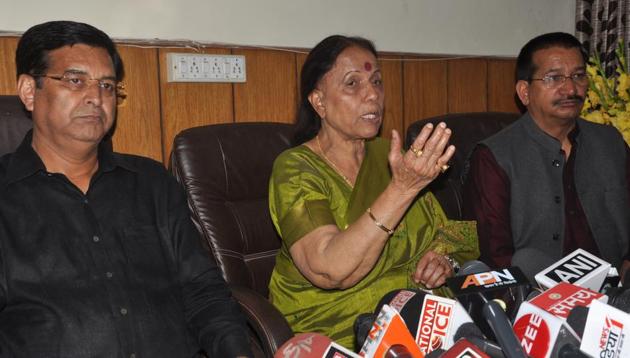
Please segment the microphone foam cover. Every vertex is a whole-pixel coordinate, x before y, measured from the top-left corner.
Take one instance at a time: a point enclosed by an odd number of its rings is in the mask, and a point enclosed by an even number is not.
[[[363,345],[376,318],[376,314],[368,313],[358,315],[354,323],[355,341],[355,351],[359,351]]]
[[[483,262],[476,260],[472,260],[466,262],[462,264],[456,276],[465,276],[479,273],[489,271],[491,270],[489,266]]]
[[[476,324],[471,322],[468,322],[463,324],[459,327],[455,333],[454,337],[454,341],[457,341],[462,338],[466,338],[475,337],[485,339],[485,337],[481,331]]]
[[[583,306],[575,306],[571,311],[566,319],[566,323],[577,333],[579,337],[583,336],[589,309]]]

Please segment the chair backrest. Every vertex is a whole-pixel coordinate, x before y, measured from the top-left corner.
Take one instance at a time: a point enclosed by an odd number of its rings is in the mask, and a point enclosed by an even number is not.
[[[21,101],[18,96],[11,96],[5,95],[0,97],[0,156],[14,151],[22,141],[26,132],[32,128],[32,122],[25,112]]]
[[[452,131],[450,143],[456,146],[456,151],[450,162],[450,168],[446,173],[439,176],[435,181],[430,184],[429,188],[436,196],[449,219],[459,220],[463,219],[462,210],[462,189],[464,169],[470,153],[478,142],[492,135],[517,120],[522,114],[516,113],[492,112],[480,112],[476,113],[463,113],[451,114],[419,120],[411,124],[408,129],[405,142],[406,148],[410,146],[424,125],[428,123],[437,124],[444,121]]]
[[[234,123],[204,126],[184,130],[175,137],[171,158],[170,169],[186,190],[193,221],[207,243],[227,282],[248,287],[267,297],[269,280],[281,242],[271,221],[268,209],[268,185],[274,159],[283,151],[289,148],[293,125],[276,123]]]

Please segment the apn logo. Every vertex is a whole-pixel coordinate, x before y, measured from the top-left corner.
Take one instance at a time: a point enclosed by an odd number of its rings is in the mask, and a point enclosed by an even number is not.
[[[601,264],[586,256],[579,253],[569,260],[563,263],[545,275],[556,282],[567,282],[572,284],[597,268]]]
[[[469,275],[465,279],[460,289],[465,289],[470,286],[482,286],[487,288],[490,287],[502,286],[503,285],[515,283],[516,281],[512,274],[508,269],[504,269],[501,271],[491,271]]]

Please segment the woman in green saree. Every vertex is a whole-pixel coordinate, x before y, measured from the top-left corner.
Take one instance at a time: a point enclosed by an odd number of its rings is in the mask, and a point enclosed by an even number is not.
[[[301,71],[301,102],[297,118],[296,146],[284,152],[276,160],[271,177],[269,197],[271,217],[283,241],[270,282],[270,300],[285,316],[295,332],[321,332],[346,347],[352,347],[353,337],[352,325],[358,314],[372,311],[382,296],[393,289],[414,287],[437,288],[444,285],[445,279],[453,274],[454,264],[478,257],[478,248],[474,224],[448,221],[433,194],[422,190],[443,171],[455,150],[448,142],[451,132],[443,123],[434,128],[430,125],[425,126],[409,150],[403,153],[401,136],[393,130],[391,142],[376,137],[382,123],[384,96],[381,75],[373,44],[366,39],[336,35],[324,39],[309,54]]]

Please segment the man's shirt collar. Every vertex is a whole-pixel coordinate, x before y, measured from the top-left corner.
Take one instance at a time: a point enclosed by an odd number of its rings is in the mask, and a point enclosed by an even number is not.
[[[16,182],[31,176],[41,171],[46,172],[46,168],[42,160],[32,147],[32,130],[29,130],[21,143],[11,157],[7,168],[6,183],[9,184]],[[98,151],[98,158],[99,168],[96,175],[113,171],[118,167],[134,172],[138,172],[137,167],[124,157],[113,152],[111,148],[111,142],[103,141],[99,144]]]

